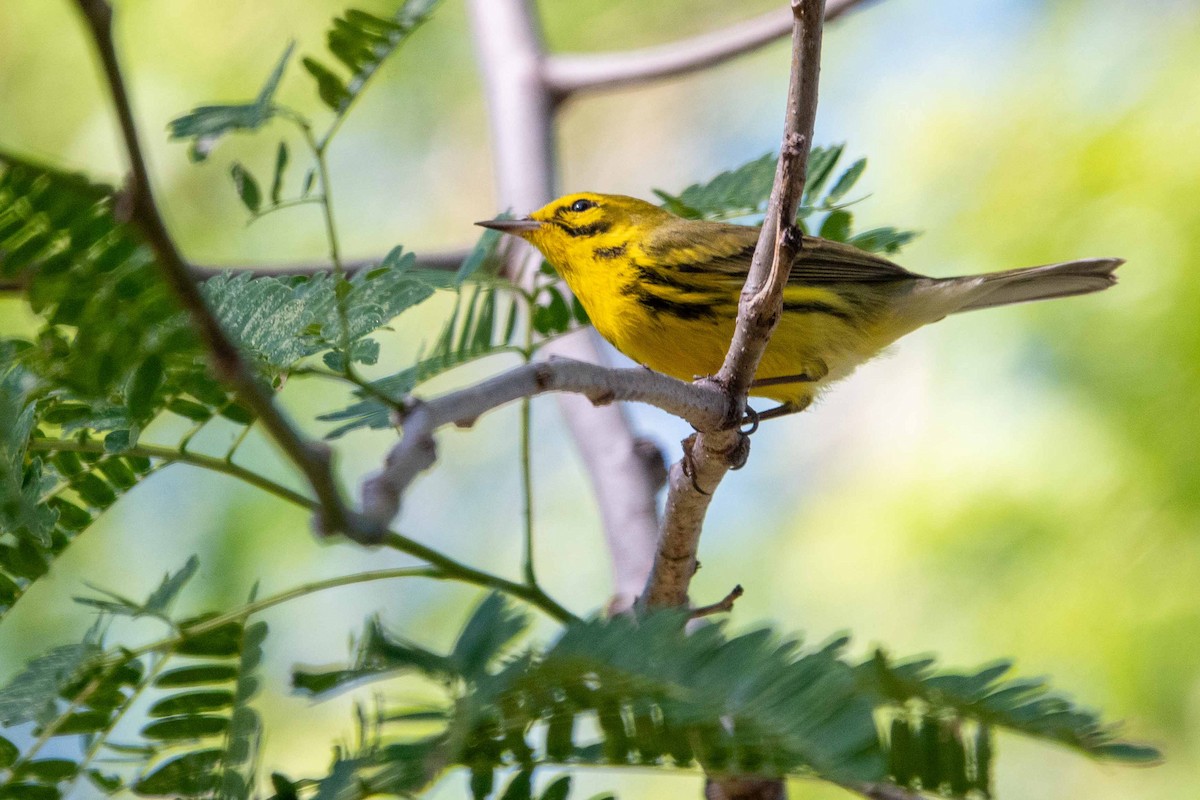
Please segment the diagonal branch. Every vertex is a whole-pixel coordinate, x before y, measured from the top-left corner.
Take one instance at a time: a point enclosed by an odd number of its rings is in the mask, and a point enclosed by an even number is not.
[[[556,96],[563,97],[578,92],[604,90],[630,86],[705,69],[751,52],[786,36],[793,28],[793,16],[788,10],[777,10],[730,26],[724,29],[663,45],[625,52],[577,55],[555,55],[547,57],[542,66],[544,79]],[[864,0],[828,0],[824,18],[831,21],[864,2]]]
[[[782,310],[782,292],[802,240],[793,222],[805,179],[815,116],[825,0],[792,0],[793,25],[792,62],[784,137],[773,190],[747,280],[742,292],[734,337],[721,370],[711,381],[729,394],[733,420],[741,419],[747,392]],[[666,509],[655,564],[642,599],[649,607],[685,605],[689,582],[696,569],[696,555],[704,519],[713,493],[728,470],[742,465],[748,453],[748,438],[726,424],[721,430],[704,429],[684,442],[684,458],[672,467]]]
[[[320,506],[316,524],[323,533],[341,532],[361,541],[378,541],[385,532],[382,528],[366,525],[364,520],[345,506],[332,471],[332,453],[325,444],[307,441],[275,405],[269,392],[220,326],[208,307],[184,260],[176,247],[156,204],[130,101],[121,72],[113,40],[113,11],[106,0],[77,0],[100,56],[119,120],[132,174],[128,190],[131,221],[141,232],[154,253],[165,283],[188,314],[217,376],[235,390],[241,402],[251,409],[274,440],[305,476],[317,497]]]
[[[419,474],[433,465],[436,459],[435,431],[447,425],[469,426],[483,414],[519,399],[552,392],[578,394],[595,405],[606,405],[619,401],[645,402],[654,405],[699,427],[713,428],[728,414],[728,395],[711,387],[686,383],[643,368],[612,369],[591,363],[560,358],[518,367],[482,382],[428,401],[414,401],[402,417],[403,437],[390,451],[383,468],[366,479],[362,487],[363,513],[376,524],[385,525],[398,513],[403,493]]]

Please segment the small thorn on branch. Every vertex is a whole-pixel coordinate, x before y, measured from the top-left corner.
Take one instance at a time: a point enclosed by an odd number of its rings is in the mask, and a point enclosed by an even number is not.
[[[734,604],[744,593],[743,587],[739,584],[734,587],[723,599],[715,603],[693,609],[689,615],[689,619],[696,619],[720,613],[728,613],[732,611]]]

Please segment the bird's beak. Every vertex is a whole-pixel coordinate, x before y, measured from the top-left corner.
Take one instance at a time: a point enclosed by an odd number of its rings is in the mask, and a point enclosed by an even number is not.
[[[528,217],[518,219],[505,219],[501,218],[476,222],[476,225],[510,234],[520,235],[540,229],[542,223]]]

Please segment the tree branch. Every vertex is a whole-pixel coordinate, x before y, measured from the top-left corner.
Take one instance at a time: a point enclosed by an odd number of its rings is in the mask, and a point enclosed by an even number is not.
[[[131,176],[128,190],[131,221],[140,230],[153,251],[164,281],[179,303],[186,311],[218,377],[234,389],[242,403],[250,409],[291,461],[302,471],[321,504],[315,525],[324,534],[340,532],[360,541],[380,541],[386,529],[368,524],[344,505],[332,468],[332,453],[326,445],[306,440],[274,404],[270,393],[224,332],[207,306],[184,260],[175,245],[156,204],[125,83],[122,77],[113,39],[112,10],[106,0],[77,0],[98,51],[114,102],[130,164]]]
[[[630,86],[705,69],[754,51],[787,35],[793,28],[793,16],[788,10],[777,10],[730,26],[724,29],[663,45],[617,53],[552,55],[546,58],[542,66],[544,79],[552,91],[560,98],[578,92],[604,90]],[[824,17],[826,21],[832,21],[857,6],[863,4],[864,0],[829,0]]]
[[[362,487],[363,513],[376,524],[385,525],[398,513],[403,493],[418,474],[432,466],[436,459],[435,431],[447,425],[468,426],[485,413],[516,400],[550,392],[566,392],[578,394],[595,405],[607,405],[617,401],[647,402],[700,427],[712,427],[719,424],[728,412],[728,395],[707,386],[686,383],[643,368],[612,369],[591,363],[558,358],[551,361],[524,365],[479,383],[428,401],[414,401],[402,418],[403,436],[388,454],[384,467],[366,479]]]
[[[784,137],[774,185],[747,281],[742,291],[736,329],[724,363],[717,376],[709,381],[728,393],[732,414],[721,429],[704,429],[684,442],[684,458],[672,467],[666,509],[654,567],[642,598],[648,607],[685,605],[689,583],[696,568],[696,555],[704,519],[713,493],[728,470],[742,465],[748,453],[748,439],[729,424],[741,419],[748,389],[782,310],[782,291],[802,239],[792,220],[803,188],[816,111],[824,0],[792,0],[793,25],[792,62]]]
[[[742,586],[738,584],[721,600],[715,603],[695,608],[691,610],[689,618],[694,620],[700,618],[720,613],[727,613],[732,611],[735,602],[743,596],[744,590]]]

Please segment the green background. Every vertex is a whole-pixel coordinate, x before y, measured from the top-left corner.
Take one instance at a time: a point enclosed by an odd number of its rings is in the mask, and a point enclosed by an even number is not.
[[[847,141],[849,154],[871,159],[855,212],[860,228],[889,224],[924,231],[899,260],[914,270],[942,276],[1090,256],[1125,256],[1119,287],[1102,295],[956,317],[916,333],[828,394],[812,411],[758,432],[749,467],[731,476],[713,503],[693,596],[707,603],[744,584],[733,625],[771,621],[819,641],[842,629],[901,654],[932,651],[958,667],[1013,655],[1025,675],[1043,675],[1165,750],[1166,764],[1150,769],[1114,768],[1013,738],[1001,740],[997,792],[1007,798],[1181,798],[1200,773],[1200,104],[1200,12],[1191,1],[981,2],[889,0],[841,20],[827,32],[817,142]],[[324,249],[316,207],[295,208],[248,227],[226,172],[235,156],[266,176],[283,126],[223,144],[205,167],[188,164],[184,146],[166,142],[165,122],[199,103],[250,98],[291,38],[302,53],[321,54],[323,30],[341,3],[122,0],[119,41],[167,218],[189,258],[214,265],[319,258]],[[189,609],[240,602],[257,580],[265,594],[318,577],[405,563],[401,556],[315,542],[303,514],[221,477],[173,466],[134,491],[69,550],[0,627],[0,679],[48,645],[76,639],[92,620],[70,600],[86,580],[137,596],[199,551],[202,573],[182,602]],[[383,71],[331,150],[338,219],[349,256],[380,255],[397,242],[417,251],[468,244],[472,221],[495,213],[486,119],[461,0],[448,0],[432,21]],[[654,186],[674,191],[775,148],[781,130],[788,47],[781,43],[701,75],[571,101],[560,123],[562,188],[648,195]],[[330,739],[350,733],[349,696],[315,706],[285,692],[291,665],[337,661],[365,614],[379,609],[390,626],[431,645],[448,642],[473,593],[451,586],[392,582],[323,593],[268,613],[265,763],[293,774],[318,774],[328,761]],[[82,27],[66,0],[8,0],[0,5],[0,146],[116,181],[121,171],[114,126]],[[469,560],[518,569],[519,543],[514,409],[441,436],[441,463],[408,497],[399,529]],[[588,488],[551,399],[535,402],[538,558],[547,588],[580,613],[602,607],[610,591],[605,552]],[[774,2],[547,0],[539,4],[553,49],[615,50],[665,41],[774,7]],[[699,796],[693,779],[600,771],[580,776],[582,790],[618,789],[625,797]],[[379,374],[405,365],[446,309],[431,303],[387,335]],[[340,465],[350,486],[381,460],[392,433],[354,433],[339,442]],[[344,398],[317,384],[285,388],[283,403],[305,421]],[[633,409],[636,423],[674,455],[685,426],[652,410]],[[321,116],[308,77],[294,65],[281,88],[281,99]],[[0,299],[0,335],[28,333],[32,321],[19,301]],[[261,440],[243,450],[246,461],[293,483],[296,479]],[[453,387],[504,363],[443,378],[426,391]],[[793,797],[840,797],[839,791],[797,782]],[[221,453],[233,433],[215,428],[199,444]],[[427,689],[399,682],[395,697],[423,697]],[[449,777],[439,796],[462,796],[463,781]],[[147,436],[178,434],[169,423]]]

